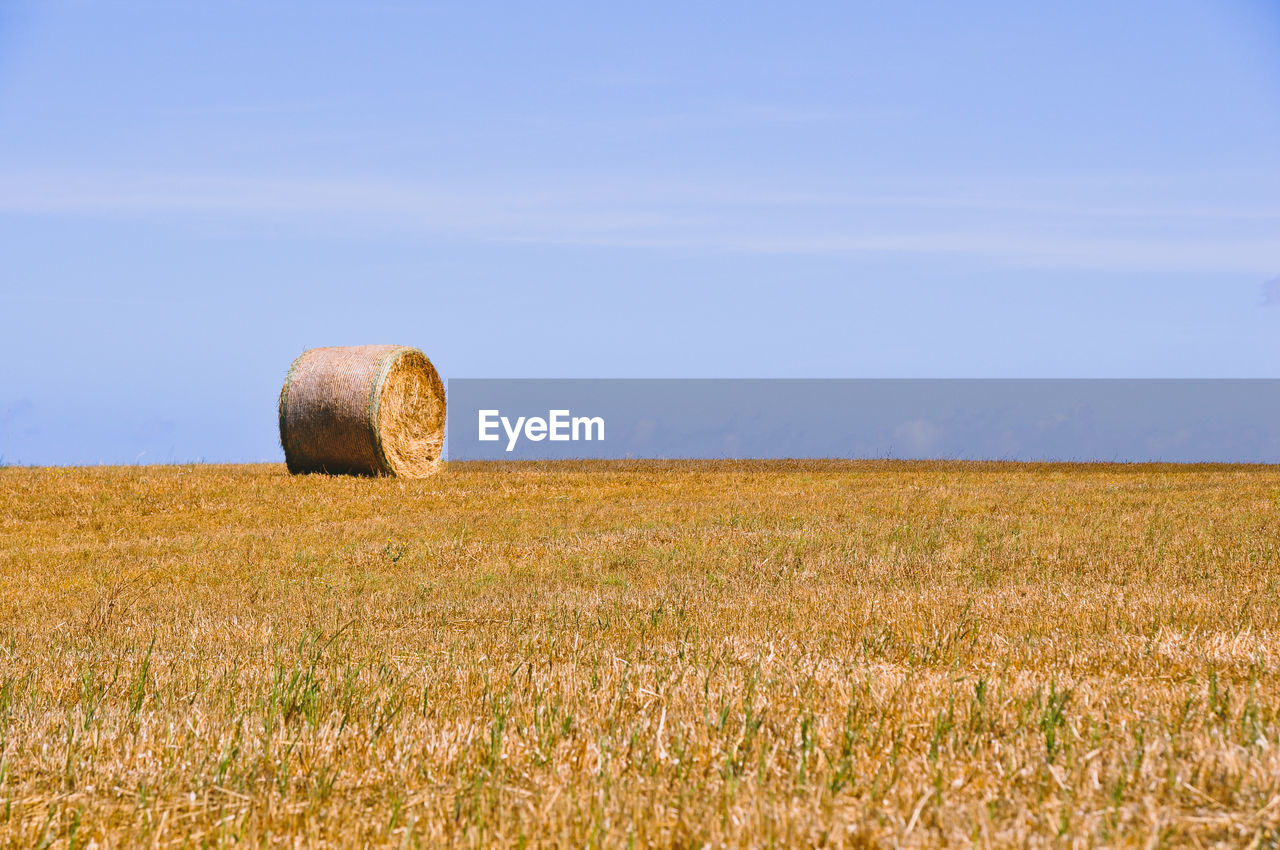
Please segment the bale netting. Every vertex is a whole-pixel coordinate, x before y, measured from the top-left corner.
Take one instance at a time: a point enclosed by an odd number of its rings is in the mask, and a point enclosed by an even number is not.
[[[420,477],[437,472],[441,465],[445,416],[445,392],[438,374],[426,356],[415,348],[389,345],[314,348],[303,352],[293,363],[284,382],[279,401],[280,435],[290,473],[318,472],[344,474]]]

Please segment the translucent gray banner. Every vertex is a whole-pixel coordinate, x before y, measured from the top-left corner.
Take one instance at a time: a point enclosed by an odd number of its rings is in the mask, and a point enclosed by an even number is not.
[[[447,457],[452,460],[517,460],[587,458],[881,458],[1055,461],[1280,462],[1280,380],[1096,380],[632,379],[453,379],[448,382]]]

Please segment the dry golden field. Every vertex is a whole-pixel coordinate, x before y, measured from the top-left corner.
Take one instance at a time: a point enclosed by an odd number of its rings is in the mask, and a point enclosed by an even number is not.
[[[862,462],[455,464],[428,481],[287,476],[282,465],[0,470],[0,845],[20,847],[268,845],[523,846],[1277,846],[1280,808],[1280,468]]]

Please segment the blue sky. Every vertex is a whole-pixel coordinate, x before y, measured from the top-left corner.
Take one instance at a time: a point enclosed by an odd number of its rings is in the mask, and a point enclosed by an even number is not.
[[[0,3],[0,383],[0,455],[8,462],[51,463],[279,459],[274,404],[288,362],[306,346],[375,342],[419,345],[447,377],[1280,377],[1280,54],[1280,6],[1266,1],[699,4],[255,3],[13,2]]]

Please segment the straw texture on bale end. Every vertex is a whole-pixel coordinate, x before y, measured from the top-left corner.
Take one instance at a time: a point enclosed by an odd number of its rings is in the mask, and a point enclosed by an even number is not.
[[[434,473],[441,467],[445,416],[445,395],[442,381],[426,356],[415,348],[391,345],[314,348],[303,352],[293,363],[284,382],[279,401],[280,435],[290,473],[314,472],[421,477]]]

